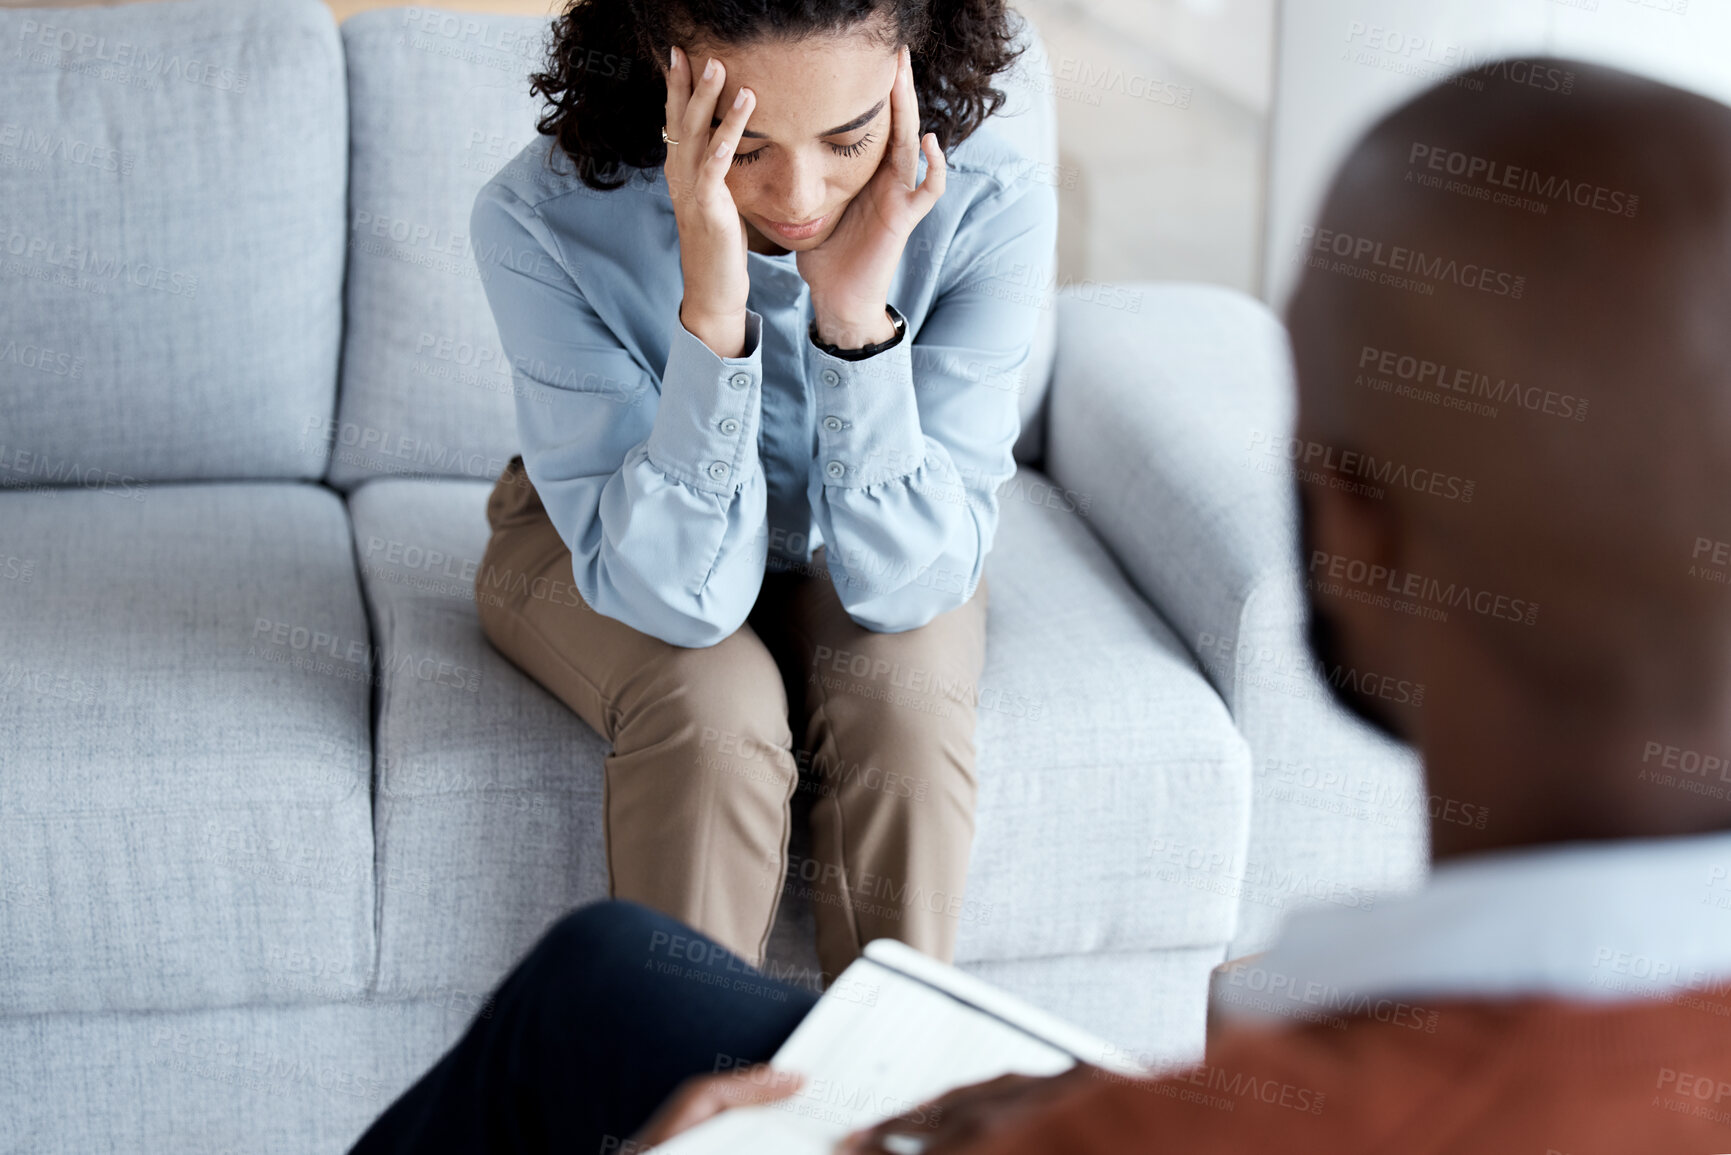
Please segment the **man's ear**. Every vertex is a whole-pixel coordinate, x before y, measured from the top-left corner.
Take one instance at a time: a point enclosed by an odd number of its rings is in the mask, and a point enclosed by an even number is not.
[[[1306,562],[1307,571],[1320,565],[1338,569],[1344,564],[1337,559],[1350,559],[1391,570],[1398,565],[1401,554],[1398,512],[1382,497],[1374,497],[1362,492],[1364,486],[1350,483],[1352,479],[1342,476],[1340,486],[1300,481],[1300,495],[1309,532]],[[1318,553],[1328,555],[1325,561],[1313,556]]]
[[[1340,705],[1376,728],[1399,740],[1411,740],[1406,707],[1416,707],[1408,617],[1392,608],[1394,583],[1404,571],[1405,541],[1399,511],[1377,498],[1342,487],[1299,481],[1300,535],[1308,614],[1307,640],[1325,682]]]

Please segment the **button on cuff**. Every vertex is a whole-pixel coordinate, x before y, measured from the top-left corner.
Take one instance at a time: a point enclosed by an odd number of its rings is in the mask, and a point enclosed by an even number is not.
[[[815,479],[828,486],[867,487],[912,473],[924,459],[926,448],[919,412],[919,398],[913,371],[910,343],[906,340],[864,361],[842,362],[813,346],[807,351],[813,388],[834,378],[838,387],[823,387],[813,401],[817,450],[813,467]]]
[[[756,456],[757,397],[763,380],[760,315],[748,309],[746,322],[747,354],[739,358],[720,358],[674,317],[660,395],[645,448],[649,462],[664,475],[698,491],[724,497],[732,495],[752,471]]]

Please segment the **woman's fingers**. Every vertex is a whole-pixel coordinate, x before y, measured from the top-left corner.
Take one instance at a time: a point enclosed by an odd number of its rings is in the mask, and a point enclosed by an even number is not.
[[[919,132],[920,118],[917,97],[912,77],[911,56],[905,44],[901,50],[896,79],[891,92],[891,128],[888,152],[896,177],[903,188],[910,192],[914,191],[917,174],[917,161],[920,147]]]
[[[919,145],[926,155],[927,165],[925,177],[914,196],[915,208],[923,217],[943,194],[947,175],[947,162],[935,133],[927,133]]]
[[[744,128],[755,105],[755,96],[751,89],[741,86],[719,124],[709,138],[705,164],[717,180],[724,179],[740,142]]]
[[[726,81],[725,66],[716,58],[706,57],[703,72],[692,78],[690,59],[677,47],[673,49],[668,80],[668,111],[670,136],[680,142],[677,149],[670,147],[666,167],[672,192],[675,186],[696,194],[701,202],[720,207],[713,194],[725,192],[725,179],[746,124],[755,106],[755,93],[742,85],[723,113],[719,124],[715,124],[717,106]],[[727,193],[729,214],[731,220],[731,196]]]
[[[909,50],[904,46],[891,98],[892,124],[886,158],[908,206],[916,215],[916,219],[923,217],[943,194],[947,172],[946,159],[934,133],[919,133],[920,115]],[[918,178],[918,158],[923,151],[926,159],[926,172],[923,182]]]
[[[666,75],[667,96],[664,122],[670,138],[680,139],[673,130],[684,122],[686,108],[691,96],[691,77],[688,59],[680,48],[675,46],[670,49],[670,61]],[[673,148],[669,145],[670,155]]]
[[[685,107],[677,137],[690,158],[701,158],[707,150],[719,94],[725,82],[725,69],[719,60],[709,56],[694,80],[690,99]]]

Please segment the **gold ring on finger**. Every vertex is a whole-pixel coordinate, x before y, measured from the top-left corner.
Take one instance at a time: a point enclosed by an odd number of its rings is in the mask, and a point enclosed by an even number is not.
[[[676,145],[681,142],[671,139],[668,135],[664,126],[663,126],[660,131],[662,141],[666,144],[671,145]]]

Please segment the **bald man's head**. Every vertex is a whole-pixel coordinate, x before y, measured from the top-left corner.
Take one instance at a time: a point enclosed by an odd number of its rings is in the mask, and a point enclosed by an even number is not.
[[[1301,393],[1298,437],[1313,464],[1305,476],[1307,565],[1319,643],[1361,663],[1424,679],[1431,688],[1425,707],[1395,718],[1376,702],[1355,704],[1420,744],[1432,765],[1473,717],[1570,734],[1526,734],[1519,742],[1561,744],[1616,724],[1658,736],[1697,732],[1704,719],[1731,720],[1731,583],[1731,444],[1731,108],[1633,75],[1563,60],[1501,62],[1427,92],[1381,121],[1347,160],[1301,250],[1307,266],[1289,312]],[[1559,801],[1563,830],[1601,826],[1629,800],[1612,803],[1602,774]],[[1634,798],[1669,815],[1674,800],[1648,792]],[[1731,802],[1709,824],[1731,823]]]

